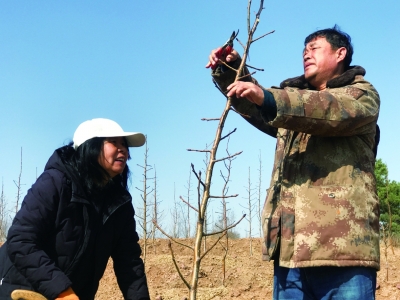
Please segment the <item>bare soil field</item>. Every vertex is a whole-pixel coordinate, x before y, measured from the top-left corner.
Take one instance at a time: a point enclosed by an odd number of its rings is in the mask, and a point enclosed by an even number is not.
[[[273,276],[272,263],[261,261],[261,245],[259,239],[252,239],[252,255],[250,255],[250,239],[245,239],[229,240],[229,250],[226,259],[225,285],[223,279],[222,261],[224,252],[220,244],[210,251],[202,262],[199,282],[198,299],[203,300],[244,299],[248,300],[255,299],[272,299],[272,286]],[[146,261],[146,270],[151,299],[160,300],[182,300],[188,297],[188,291],[175,269],[168,246],[168,240],[164,239],[155,240],[155,246],[148,246]],[[394,248],[394,255],[389,248],[387,264],[383,248],[381,251],[381,269],[378,273],[378,279],[377,300],[400,300],[400,248]],[[123,299],[116,282],[112,267],[112,261],[110,261],[101,282],[96,300]],[[190,249],[173,243],[172,245],[178,265],[186,279],[190,280],[193,256]],[[186,240],[179,240],[191,246],[194,241]],[[211,245],[212,241],[208,240],[206,246]]]

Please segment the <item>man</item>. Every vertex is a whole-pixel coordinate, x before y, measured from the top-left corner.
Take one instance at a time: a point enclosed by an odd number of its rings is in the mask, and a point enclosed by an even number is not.
[[[359,66],[350,66],[353,50],[350,37],[335,26],[331,29],[325,29],[313,33],[306,38],[303,54],[304,75],[283,81],[279,87],[265,89],[249,76],[242,77],[242,81],[233,82],[236,73],[222,64],[219,59],[224,60],[235,69],[242,61],[235,50],[225,58],[218,57],[218,49],[212,50],[207,67],[213,66],[212,75],[220,87],[231,99],[233,107],[252,125],[277,139],[275,158],[270,185],[262,214],[264,236],[263,260],[274,260],[274,299],[375,299],[376,272],[379,268],[379,202],[376,192],[374,169],[379,133],[377,125],[380,101],[378,93],[370,83],[364,80],[365,70]]]

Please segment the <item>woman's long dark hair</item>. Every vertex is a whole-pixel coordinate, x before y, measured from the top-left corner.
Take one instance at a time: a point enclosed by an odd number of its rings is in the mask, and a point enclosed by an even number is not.
[[[107,179],[107,186],[112,185],[110,186],[117,185],[121,186],[126,190],[128,190],[128,180],[130,173],[128,165],[125,166],[123,173],[112,178],[110,176],[106,170],[99,164],[99,156],[102,155],[103,147],[105,138],[96,137],[86,141],[75,150],[73,147],[73,142],[69,143],[68,145],[58,149],[58,153],[63,162],[76,174],[82,186],[88,194],[88,196],[95,195],[102,191],[105,186],[105,179]],[[130,159],[130,155],[128,155],[128,159]]]

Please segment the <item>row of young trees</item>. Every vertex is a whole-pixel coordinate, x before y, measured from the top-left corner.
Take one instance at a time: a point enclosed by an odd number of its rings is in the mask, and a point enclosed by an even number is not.
[[[6,239],[6,235],[8,228],[7,209],[6,204],[7,202],[4,193],[4,185],[2,181],[1,193],[0,198],[0,245]]]
[[[14,205],[14,209],[9,208],[8,203],[6,196],[4,192],[4,183],[2,179],[0,199],[0,245],[6,240],[7,232],[12,220],[12,216],[17,213],[20,207],[22,196],[22,188],[21,190],[22,185],[21,181],[22,175],[22,148],[21,146],[20,155],[20,169],[18,179],[13,181],[16,187],[16,195]]]
[[[184,194],[177,197],[175,183],[173,189],[173,199],[168,200],[168,210],[166,211],[159,193],[156,166],[149,163],[150,150],[148,146],[148,139],[146,139],[143,164],[136,165],[142,169],[141,187],[135,187],[140,193],[140,199],[135,202],[135,207],[138,226],[138,232],[144,243],[144,257],[147,252],[147,246],[157,238],[163,238],[169,236],[175,239],[181,238],[188,239],[194,237],[197,220],[195,216],[198,195],[203,192],[203,186],[197,182],[200,178],[193,179],[193,174],[200,176],[194,171],[194,165],[190,166]],[[231,226],[235,221],[235,214],[228,199],[239,196],[238,194],[227,196],[231,179],[232,162],[236,159],[236,155],[232,156],[229,151],[229,137],[226,144],[226,158],[223,162],[223,166],[219,172],[222,183],[221,197],[217,197],[220,203],[214,203],[213,207],[205,216],[205,232],[213,232],[220,231]],[[249,238],[261,237],[261,213],[263,201],[265,196],[262,179],[262,161],[260,152],[258,159],[258,177],[255,185],[252,180],[249,166],[247,182],[244,188],[246,193],[242,198],[243,205],[239,205],[247,215],[243,218],[247,221],[244,237]],[[227,232],[227,237],[235,239],[241,237],[239,232],[231,227]],[[168,230],[159,228],[158,224],[164,223],[168,217]],[[209,159],[207,154],[203,162],[206,166]]]
[[[164,211],[161,207],[161,202],[157,188],[158,181],[155,167],[148,164],[148,160],[149,150],[146,143],[144,165],[139,165],[143,170],[143,188],[136,188],[140,191],[143,202],[143,206],[139,208],[139,224],[143,231],[139,233],[143,236],[154,238],[163,236],[157,233],[157,229],[153,222],[159,223],[164,216]],[[376,161],[375,170],[375,174],[377,182],[377,191],[380,202],[380,216],[381,226],[385,226],[392,234],[396,238],[400,241],[400,182],[389,179],[389,170],[387,166],[381,158]],[[247,237],[253,237],[257,236],[256,230],[260,235],[262,200],[264,199],[262,183],[262,162],[260,153],[259,158],[259,163],[257,184],[254,188],[250,175],[250,166],[246,189],[247,193],[246,198],[246,205],[241,206],[247,211],[248,217],[246,218],[249,223],[247,231]],[[191,223],[190,210],[190,201],[193,191],[192,170],[190,170],[186,187],[187,192],[185,201],[181,196],[181,204],[174,198],[174,202],[171,209],[168,212],[172,219],[170,234],[176,238],[189,238],[193,236],[193,227]],[[15,213],[19,208],[21,200],[22,149],[21,151],[21,159],[20,174],[17,180],[13,180],[17,188],[15,200],[10,204],[4,192],[4,183],[2,182],[0,197],[0,242],[5,241],[8,228],[12,219],[14,212],[8,205],[15,207]],[[222,228],[224,224],[224,220],[234,220],[234,214],[230,209],[226,207],[227,203],[225,198],[221,200],[221,212],[216,212],[222,216],[216,220],[210,220],[211,224],[211,229]],[[240,234],[232,229],[229,234],[232,238],[238,238]],[[227,177],[221,173],[221,176],[225,182],[226,189],[229,181],[230,172]],[[255,229],[252,225],[252,218],[257,218],[259,228]],[[226,169],[230,171],[232,160],[229,164],[225,164]],[[153,172],[151,177],[149,177],[149,172]],[[226,211],[225,216],[222,211]]]

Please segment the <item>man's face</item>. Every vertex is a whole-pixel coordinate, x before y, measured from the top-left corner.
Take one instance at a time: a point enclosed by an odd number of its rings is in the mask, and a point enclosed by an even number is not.
[[[338,64],[344,59],[343,52],[346,53],[346,49],[342,47],[336,50],[333,50],[330,44],[325,37],[318,37],[307,44],[303,52],[303,62],[305,79],[318,90],[322,90],[325,89],[327,81],[340,75],[343,71],[342,64]]]

